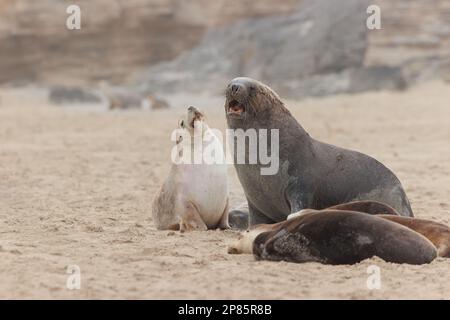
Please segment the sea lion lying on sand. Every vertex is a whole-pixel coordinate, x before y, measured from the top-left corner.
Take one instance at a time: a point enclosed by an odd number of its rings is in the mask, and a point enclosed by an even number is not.
[[[443,257],[450,257],[450,227],[443,224],[428,220],[401,216],[396,210],[389,206],[375,201],[356,201],[327,208],[326,210],[339,210],[354,211],[366,213],[398,223],[407,227],[421,234],[431,241],[435,245],[438,250],[438,256]],[[312,212],[319,212],[316,210],[310,209],[306,209],[299,212],[289,215],[287,219],[291,219],[304,214]]]
[[[373,215],[381,215],[379,214],[400,216],[400,213],[389,205],[376,201],[366,200],[361,201],[354,201],[346,203],[340,204],[328,208],[326,209],[353,211],[362,212]]]
[[[154,198],[152,212],[157,229],[162,230],[170,229],[183,231],[198,230],[204,230],[216,228],[228,228],[228,202],[227,167],[221,142],[210,129],[204,120],[204,115],[194,107],[189,107],[186,118],[180,121],[178,129],[180,133],[177,137],[177,157],[182,157],[183,150],[182,145],[187,146],[192,153],[199,152],[194,147],[194,142],[197,136],[201,138],[202,150],[207,146],[212,147],[221,154],[215,154],[216,159],[220,158],[218,162],[213,164],[203,163],[174,163],[168,177]]]
[[[326,209],[341,210],[363,212],[368,214],[375,215],[391,215],[400,216],[400,214],[393,208],[385,204],[375,201],[366,200],[362,201],[355,201],[347,203],[336,205]],[[234,229],[245,230],[249,227],[248,224],[248,215],[245,214],[248,213],[248,206],[244,203],[229,212],[229,221],[230,227]],[[290,214],[287,218],[288,219],[298,216],[311,211],[317,211],[313,209],[304,209],[298,212]]]
[[[440,223],[428,220],[408,217],[404,217],[391,215],[383,215],[385,214],[377,216],[388,220],[405,226],[421,234],[431,241],[434,244],[438,251],[438,256],[443,257],[450,258],[450,227]]]
[[[310,212],[276,224],[264,224],[252,226],[248,232],[243,233],[238,242],[228,248],[228,253],[253,253],[257,259],[277,261],[281,260],[300,263],[305,262],[318,262],[326,264],[353,264],[376,255],[385,261],[394,263],[423,264],[428,263],[435,259],[437,255],[436,247],[424,236],[402,225],[380,217],[359,212],[327,209],[322,211]]]
[[[279,171],[273,175],[261,175],[262,164],[238,163],[235,157],[235,167],[246,196],[248,204],[250,225],[284,221],[288,215],[306,208],[321,209],[347,202],[361,200],[372,200],[387,204],[404,216],[413,216],[409,201],[399,180],[390,170],[378,161],[367,155],[314,140],[293,117],[280,98],[272,89],[260,82],[249,78],[236,78],[230,82],[226,90],[225,110],[228,126],[245,137],[245,132],[251,129],[279,130]],[[246,139],[246,159],[249,158],[249,139]],[[236,140],[243,138],[236,133]],[[233,214],[243,214],[236,210]],[[271,150],[270,141],[267,149]]]

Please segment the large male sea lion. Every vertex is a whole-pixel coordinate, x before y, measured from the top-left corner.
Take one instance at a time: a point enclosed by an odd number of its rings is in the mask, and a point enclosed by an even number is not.
[[[308,208],[321,209],[339,204],[357,200],[372,200],[387,204],[405,216],[413,216],[408,199],[399,180],[391,171],[378,161],[364,154],[327,144],[313,139],[294,118],[276,93],[267,86],[251,78],[236,78],[230,82],[226,90],[225,110],[229,129],[244,129],[235,135],[244,135],[247,129],[279,129],[279,171],[274,175],[261,175],[261,164],[241,164],[234,162],[237,173],[244,190],[249,207],[250,225],[284,221],[289,214]]]
[[[437,257],[436,247],[426,237],[400,224],[384,219],[380,217],[359,212],[339,210],[324,210],[307,213],[280,223],[256,225],[242,235],[238,242],[228,248],[228,253],[253,253],[257,259],[279,261],[281,260],[300,263],[307,262],[318,262],[326,264],[353,264],[372,257],[377,256],[386,261],[396,263],[421,264],[429,263]]]
[[[173,163],[168,177],[155,197],[153,202],[152,213],[157,229],[164,230],[168,229],[184,231],[197,230],[203,230],[215,228],[228,228],[228,200],[227,167],[221,142],[210,129],[204,120],[204,115],[194,107],[189,107],[186,118],[180,121],[176,138],[177,146],[177,157],[182,156],[184,151],[192,151],[192,155],[197,152],[201,152],[207,147],[216,150],[217,161],[213,163]],[[194,143],[198,137],[203,148],[194,149]],[[187,150],[182,148],[183,143]]]

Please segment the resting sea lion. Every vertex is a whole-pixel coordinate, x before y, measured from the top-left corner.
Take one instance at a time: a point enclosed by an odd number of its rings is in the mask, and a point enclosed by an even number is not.
[[[395,209],[390,206],[386,204],[375,201],[367,200],[362,201],[354,201],[346,203],[340,204],[327,208],[328,209],[338,210],[353,211],[361,212],[373,215],[382,215],[380,214],[388,215],[392,215],[399,216],[400,214]]]
[[[334,206],[321,211],[334,210],[356,211],[369,214],[395,222],[405,226],[421,234],[431,241],[435,245],[438,250],[438,255],[442,257],[450,257],[450,228],[443,224],[428,220],[400,216],[396,210],[384,204],[373,201],[357,201]],[[291,219],[302,215],[314,212],[319,212],[318,210],[310,209],[305,209],[290,215],[286,219]]]
[[[279,129],[279,171],[274,175],[261,175],[260,169],[264,166],[258,164],[240,164],[235,160],[235,167],[240,181],[244,189],[249,208],[250,225],[284,221],[289,214],[306,208],[321,209],[343,203],[360,200],[372,200],[387,204],[404,216],[413,216],[408,199],[399,180],[391,171],[378,161],[364,154],[323,143],[312,138],[294,118],[276,93],[267,86],[251,78],[236,78],[227,86],[225,109],[229,129],[242,129],[240,135],[251,129]],[[249,156],[248,139],[245,157]]]
[[[385,214],[377,216],[391,221],[405,226],[421,234],[431,241],[435,245],[438,250],[438,256],[443,257],[450,258],[450,227],[443,224],[428,220],[390,215],[383,215]]]
[[[358,212],[339,210],[324,210],[308,213],[280,223],[252,226],[248,232],[244,233],[237,243],[228,249],[228,253],[253,253],[257,259],[279,261],[281,260],[300,263],[305,262],[318,262],[326,264],[353,264],[372,257],[377,256],[386,261],[396,263],[421,264],[429,263],[437,257],[436,247],[424,236],[400,224],[379,217]]]
[[[204,120],[204,115],[194,107],[189,107],[186,119],[180,121],[178,128],[182,134],[177,136],[178,156],[182,156],[182,145],[186,144],[193,153],[197,152],[193,145],[196,137],[201,137],[202,151],[207,146],[219,152],[216,156],[220,158],[218,162],[213,164],[203,163],[174,163],[168,177],[155,197],[152,210],[153,216],[157,229],[164,230],[168,229],[184,231],[195,230],[204,230],[214,228],[228,228],[228,201],[227,170],[225,158],[221,142],[210,129]]]
[[[158,110],[169,109],[170,107],[169,103],[167,101],[160,97],[153,95],[149,95],[144,98],[143,104],[143,108],[145,109]]]
[[[328,209],[340,210],[353,211],[361,212],[373,215],[382,215],[382,214],[399,216],[400,215],[396,210],[389,206],[385,204],[376,201],[366,200],[364,201],[355,201],[334,206],[327,208]],[[235,229],[246,230],[248,227],[248,205],[245,203],[235,208],[229,212],[229,221],[230,227]],[[313,209],[303,209],[298,212],[288,215],[287,219],[288,219],[313,211],[318,211]]]

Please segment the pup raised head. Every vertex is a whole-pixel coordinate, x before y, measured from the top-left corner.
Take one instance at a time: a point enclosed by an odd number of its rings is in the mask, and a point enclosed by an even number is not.
[[[197,123],[198,122],[202,122],[205,118],[204,114],[198,109],[196,107],[190,106],[187,109],[186,115],[179,121],[178,128],[183,129],[185,129],[191,132],[193,132],[196,127]]]
[[[204,121],[205,117],[203,113],[198,109],[196,107],[190,106],[187,110],[186,114],[179,120],[177,128],[176,145],[183,141],[183,137],[186,132],[191,136],[193,136],[196,130],[200,130],[200,132],[204,131],[207,127]]]

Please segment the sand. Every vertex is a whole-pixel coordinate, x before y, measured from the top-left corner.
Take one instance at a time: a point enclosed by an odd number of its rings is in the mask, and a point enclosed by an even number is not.
[[[107,113],[74,107],[66,108],[48,105],[42,96],[7,93],[4,89],[0,109],[0,298],[77,299],[81,298],[170,299],[331,299],[450,298],[450,259],[439,258],[429,265],[417,266],[389,264],[375,257],[352,266],[329,266],[312,263],[299,264],[255,261],[251,255],[228,255],[225,248],[239,235],[233,231],[216,231],[184,233],[155,230],[150,213],[152,197],[166,176],[170,167],[171,134],[181,110],[155,112],[143,111]],[[401,180],[409,196],[416,216],[450,224],[450,84],[431,83],[403,92],[380,92],[286,102],[294,115],[313,136],[321,140],[370,154],[391,168]],[[213,127],[224,129],[225,124],[222,104],[216,104],[206,110],[209,124]],[[238,205],[245,198],[233,168],[229,167],[232,206]],[[77,265],[81,271],[81,289],[69,290],[66,286],[69,265]],[[377,265],[381,273],[381,289],[367,289],[367,267]],[[192,100],[185,103],[195,105],[198,101]]]

